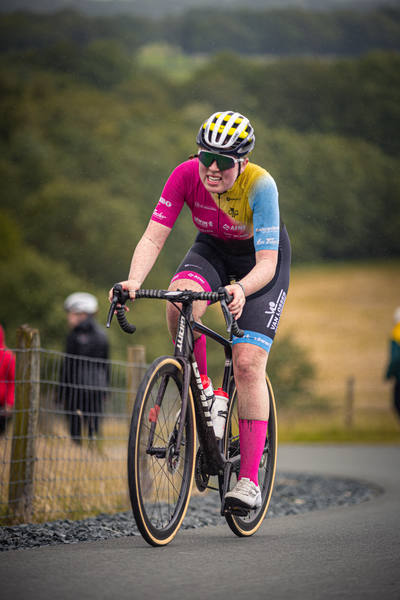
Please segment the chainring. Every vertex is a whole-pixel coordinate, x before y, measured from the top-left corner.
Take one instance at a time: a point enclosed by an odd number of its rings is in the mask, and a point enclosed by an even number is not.
[[[196,455],[195,474],[195,480],[197,489],[201,492],[204,492],[207,488],[210,476],[207,474],[203,473],[203,451],[199,448]]]

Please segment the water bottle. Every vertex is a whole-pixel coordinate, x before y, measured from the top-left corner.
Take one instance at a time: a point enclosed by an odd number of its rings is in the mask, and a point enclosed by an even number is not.
[[[213,402],[214,400],[214,391],[212,383],[209,377],[205,375],[201,375],[201,380],[206,398],[207,400],[207,406],[204,406],[205,411],[206,409],[210,410]]]
[[[213,424],[214,430],[215,435],[217,440],[222,439],[224,434],[226,422],[228,411],[228,394],[221,389],[223,388],[219,388],[219,389],[215,391],[215,399],[211,411],[211,416]]]

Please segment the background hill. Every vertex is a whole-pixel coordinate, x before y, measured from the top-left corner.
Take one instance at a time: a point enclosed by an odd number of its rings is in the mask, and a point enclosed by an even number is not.
[[[96,41],[113,41],[129,54],[150,43],[168,44],[189,55],[207,55],[229,50],[243,55],[270,56],[289,56],[310,55],[325,56],[330,59],[337,55],[357,56],[373,50],[400,50],[400,8],[383,6],[366,12],[351,11],[347,8],[333,11],[307,11],[299,8],[263,10],[248,9],[241,6],[228,12],[222,7],[194,7],[182,13],[153,18],[137,14],[93,15],[79,13],[71,9],[48,13],[16,12],[5,14],[0,23],[0,51],[5,52],[13,49],[19,51],[30,48],[44,49],[63,43],[84,47]]]
[[[26,10],[34,12],[57,12],[66,8],[71,8],[82,14],[108,16],[119,14],[127,14],[142,15],[156,18],[171,14],[179,14],[193,8],[215,7],[215,3],[210,0],[148,0],[144,2],[140,0],[0,0],[0,11],[7,12],[13,12],[21,10]],[[246,9],[263,10],[273,8],[299,8],[307,10],[320,11],[337,9],[356,10],[362,11],[385,6],[399,6],[399,0],[246,0]],[[218,5],[219,9],[232,8],[243,8],[243,2],[239,0],[219,0]]]

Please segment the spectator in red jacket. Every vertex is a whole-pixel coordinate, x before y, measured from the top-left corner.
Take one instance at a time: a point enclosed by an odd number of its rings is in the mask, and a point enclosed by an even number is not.
[[[3,327],[0,324],[0,435],[4,435],[6,430],[7,423],[12,414],[14,403],[15,375],[15,355],[6,347],[5,340],[5,335]]]

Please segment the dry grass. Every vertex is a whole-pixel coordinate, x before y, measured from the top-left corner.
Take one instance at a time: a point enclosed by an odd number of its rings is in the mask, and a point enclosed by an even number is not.
[[[382,410],[356,409],[353,414],[353,419],[351,423],[347,423],[342,410],[338,409],[325,411],[304,411],[294,410],[278,411],[279,443],[325,443],[392,444],[400,444],[400,430],[399,421],[392,410]]]
[[[33,513],[32,521],[38,522],[60,518],[80,518],[104,512],[110,513],[130,509],[127,479],[127,453],[128,423],[126,419],[107,418],[104,422],[102,438],[96,441],[85,440],[81,446],[71,442],[62,419],[53,423],[51,431],[39,437],[36,445],[37,459],[35,470]],[[4,518],[7,513],[9,468],[3,470],[0,492],[1,513]],[[11,457],[11,439],[1,439],[0,449],[3,465],[9,465]],[[14,522],[21,520],[16,517],[7,520]]]
[[[304,417],[296,412],[299,429],[306,430],[311,427],[315,432],[328,429],[324,420],[329,424],[336,420],[337,427],[341,427],[343,437],[360,438],[356,435],[357,427],[364,424],[366,429],[375,427],[372,422],[380,423],[383,441],[387,430],[388,440],[400,443],[400,422],[394,414],[392,406],[392,394],[393,384],[385,379],[389,353],[389,339],[393,326],[392,317],[394,309],[400,305],[400,260],[383,262],[332,264],[293,268],[290,288],[279,329],[279,335],[290,333],[297,342],[308,349],[310,357],[317,367],[316,394],[329,398],[329,404],[336,412],[325,415],[322,419],[308,415]],[[354,405],[352,430],[345,434],[344,429],[348,378],[354,378]],[[290,439],[290,431],[297,435],[290,423],[291,417],[286,413],[281,413],[281,438]],[[317,433],[317,438],[323,437]]]

